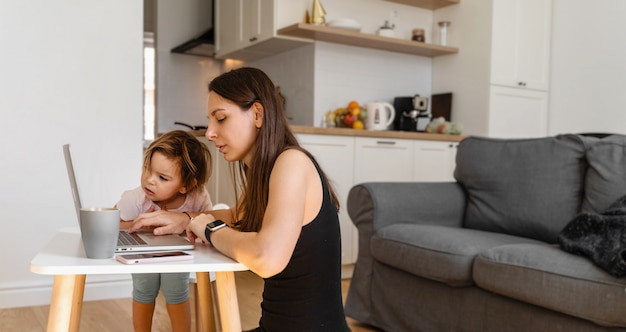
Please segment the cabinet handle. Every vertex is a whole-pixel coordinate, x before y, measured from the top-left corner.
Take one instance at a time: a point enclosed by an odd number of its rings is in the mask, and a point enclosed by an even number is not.
[[[394,141],[378,141],[375,143],[379,144],[390,145],[394,145],[397,143]]]
[[[524,82],[520,82],[522,81],[518,82],[518,86],[526,86],[526,83]]]
[[[254,36],[248,39],[250,40],[248,41],[253,42],[257,40],[257,38],[258,37]]]

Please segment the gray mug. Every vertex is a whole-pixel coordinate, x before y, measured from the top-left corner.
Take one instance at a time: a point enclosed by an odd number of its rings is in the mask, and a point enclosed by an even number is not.
[[[87,258],[100,259],[112,258],[116,249],[119,234],[120,218],[120,213],[118,209],[112,208],[82,208],[80,211],[80,222],[81,236]]]

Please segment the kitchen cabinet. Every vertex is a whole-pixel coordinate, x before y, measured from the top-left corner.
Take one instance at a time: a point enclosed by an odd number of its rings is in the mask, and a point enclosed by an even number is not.
[[[276,35],[276,31],[280,27],[302,21],[303,17],[302,13],[306,13],[309,3],[305,0],[215,0],[215,9],[217,14],[215,18],[217,28],[216,49],[216,59],[235,59],[245,61],[250,61],[286,51],[290,49],[311,43],[311,41]]]
[[[413,177],[413,141],[404,139],[375,138],[357,137],[355,140],[355,151],[354,158],[355,162],[354,177],[354,183],[368,182],[373,181],[411,181]]]
[[[512,88],[496,86],[492,86],[490,90],[490,115],[489,120],[490,136],[497,137],[508,138],[540,137],[546,135],[547,131],[548,92],[538,91],[516,88]]]
[[[455,181],[453,174],[456,165],[455,160],[458,143],[454,142],[442,142],[418,140],[414,141],[413,160],[413,181],[422,182],[436,182]]]
[[[539,90],[548,90],[550,47],[551,1],[539,0],[493,0],[493,13],[491,80],[491,84]]]
[[[347,136],[333,136],[302,134],[298,134],[297,137],[302,147],[308,150],[315,158],[326,174],[339,197],[340,203],[340,208],[339,217],[341,230],[342,248],[342,264],[352,264],[356,261],[357,239],[358,233],[347,212],[347,198],[349,191],[353,185],[354,156],[354,138]]]
[[[432,86],[433,93],[449,91],[453,92],[455,101],[452,107],[453,121],[462,123],[467,134],[505,138],[538,137],[544,136],[548,133],[550,48],[552,0],[492,0],[488,1],[463,2],[467,9],[480,19],[468,20],[462,12],[443,9],[434,13],[434,21],[451,21],[456,28],[453,35],[454,41],[463,51],[453,57],[439,57],[433,59]]]

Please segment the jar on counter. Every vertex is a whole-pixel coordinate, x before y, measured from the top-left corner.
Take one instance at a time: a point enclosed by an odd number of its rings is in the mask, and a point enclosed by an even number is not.
[[[425,42],[425,38],[424,29],[413,29],[412,32],[412,40],[415,41],[421,42]]]

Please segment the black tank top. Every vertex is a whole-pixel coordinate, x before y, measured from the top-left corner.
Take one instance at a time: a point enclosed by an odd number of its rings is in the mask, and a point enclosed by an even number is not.
[[[330,331],[335,332],[350,331],[346,322],[342,303],[341,280],[341,246],[340,227],[336,207],[330,196],[327,184],[316,161],[312,159],[321,179],[323,191],[323,201],[318,215],[308,224],[303,226],[293,254],[286,268],[277,275],[265,279],[260,326],[259,330],[271,332],[287,331],[292,332],[317,331]]]

